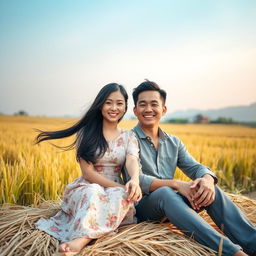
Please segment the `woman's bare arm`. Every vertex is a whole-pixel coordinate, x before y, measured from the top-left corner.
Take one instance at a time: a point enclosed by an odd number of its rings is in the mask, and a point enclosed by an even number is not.
[[[125,186],[127,191],[129,192],[128,200],[135,201],[139,201],[142,197],[142,193],[139,184],[139,173],[140,171],[139,166],[139,162],[137,157],[129,154],[129,155],[126,156],[126,168],[128,173],[131,178],[126,184]]]

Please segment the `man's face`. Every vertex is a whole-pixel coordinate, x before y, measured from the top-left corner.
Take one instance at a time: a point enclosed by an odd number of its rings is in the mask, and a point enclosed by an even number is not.
[[[163,101],[158,91],[144,91],[138,95],[138,100],[136,105],[134,108],[134,113],[138,119],[141,126],[147,128],[151,128],[156,126],[158,127],[161,118],[166,112],[167,111],[166,106],[163,105]]]

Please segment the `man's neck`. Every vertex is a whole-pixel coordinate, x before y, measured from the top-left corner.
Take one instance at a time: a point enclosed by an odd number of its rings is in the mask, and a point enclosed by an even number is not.
[[[142,130],[149,136],[153,139],[156,138],[158,138],[159,135],[158,134],[159,127],[158,126],[150,127],[146,127],[141,125]]]

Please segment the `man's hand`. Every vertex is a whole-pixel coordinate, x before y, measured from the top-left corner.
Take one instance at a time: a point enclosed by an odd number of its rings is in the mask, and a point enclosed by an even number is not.
[[[197,210],[196,205],[194,203],[193,199],[197,191],[195,186],[195,188],[192,187],[193,183],[193,182],[176,181],[177,183],[177,188],[176,186],[177,191],[188,199],[191,205],[194,210]]]
[[[194,204],[197,210],[198,210],[203,206],[207,206],[211,204],[214,201],[215,195],[214,180],[212,176],[208,174],[207,174],[200,178],[199,178],[193,181],[190,187],[191,189],[196,190],[196,192],[192,197],[193,204]]]

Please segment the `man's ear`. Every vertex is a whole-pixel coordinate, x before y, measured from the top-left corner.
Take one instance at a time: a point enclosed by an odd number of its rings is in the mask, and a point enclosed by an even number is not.
[[[137,110],[136,106],[134,106],[133,111],[136,117],[137,117]]]
[[[165,106],[163,106],[163,114],[164,116],[167,112],[167,107]]]

